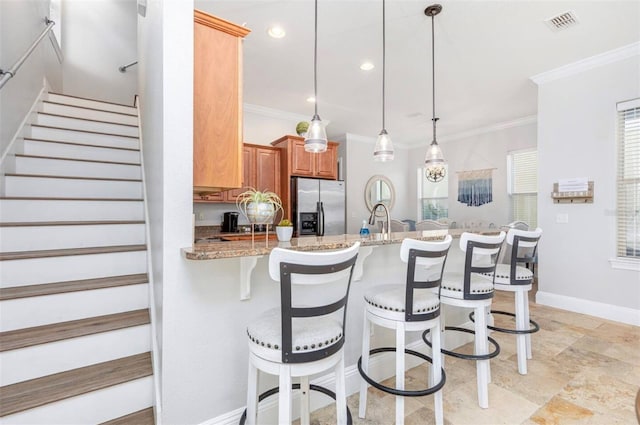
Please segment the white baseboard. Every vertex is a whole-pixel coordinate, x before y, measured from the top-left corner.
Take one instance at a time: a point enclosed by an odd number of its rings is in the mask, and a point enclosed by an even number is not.
[[[540,291],[536,293],[536,303],[575,312],[589,315],[605,319],[633,325],[640,326],[640,310],[624,307],[588,300]]]
[[[369,368],[369,376],[379,382],[395,375],[395,356],[390,353],[386,355],[378,355],[370,359]],[[259,416],[261,424],[276,424],[278,420],[278,400],[275,395],[259,404]],[[245,409],[241,408],[225,413],[201,423],[198,425],[237,425]],[[361,379],[356,363],[345,368],[346,386],[346,392],[348,396],[359,392]],[[470,341],[474,337],[456,332],[447,336],[447,345],[449,349],[454,349]],[[334,372],[310,381],[312,383],[335,391],[335,377]],[[408,344],[405,348],[430,355],[430,350],[422,340],[419,339]],[[312,397],[310,410],[314,411],[334,402],[327,397],[321,397]],[[413,356],[406,356],[406,371],[420,364],[424,361]],[[294,392],[293,403],[293,413],[294,419],[298,418],[299,410],[298,402],[299,396]],[[473,329],[473,323],[470,321],[458,326]],[[358,414],[357,410],[352,412],[354,417]]]

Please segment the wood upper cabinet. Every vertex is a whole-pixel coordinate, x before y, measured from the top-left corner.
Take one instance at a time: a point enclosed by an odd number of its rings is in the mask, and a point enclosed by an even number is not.
[[[281,149],[281,159],[282,163],[280,174],[281,188],[279,194],[282,200],[286,218],[291,219],[291,186],[290,181],[292,176],[308,177],[337,180],[338,174],[337,165],[338,147],[338,143],[329,141],[327,151],[322,153],[312,153],[304,151],[304,138],[297,136],[287,135],[271,143],[274,146]]]
[[[248,34],[250,30],[195,9],[194,14],[194,105],[193,152],[194,192],[214,192],[242,186],[243,171],[242,134],[242,38]]]
[[[280,149],[267,146],[244,144],[242,149],[243,167],[243,178],[241,188],[214,193],[210,193],[204,194],[194,193],[194,202],[235,203],[237,196],[249,187],[262,191],[268,190],[280,195],[281,186],[280,163]]]

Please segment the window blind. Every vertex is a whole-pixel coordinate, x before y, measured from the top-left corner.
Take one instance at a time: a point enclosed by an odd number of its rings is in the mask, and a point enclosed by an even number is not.
[[[512,221],[523,221],[529,224],[530,229],[535,229],[537,226],[537,183],[538,155],[537,150],[527,150],[523,151],[512,152],[509,156],[510,174],[510,184],[509,190],[511,197],[511,205]]]
[[[640,258],[640,98],[633,101],[618,104],[617,138],[618,142],[617,169],[617,256],[622,257],[633,257]]]

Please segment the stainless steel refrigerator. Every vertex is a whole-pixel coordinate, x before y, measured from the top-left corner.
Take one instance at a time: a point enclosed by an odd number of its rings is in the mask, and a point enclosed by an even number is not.
[[[298,236],[313,235],[319,236],[344,234],[346,230],[345,221],[345,186],[344,181],[329,180],[295,177],[291,177],[292,210],[293,224]]]

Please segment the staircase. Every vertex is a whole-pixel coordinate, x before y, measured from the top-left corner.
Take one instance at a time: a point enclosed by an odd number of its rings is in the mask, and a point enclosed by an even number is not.
[[[3,167],[5,194],[0,200],[0,424],[153,424],[154,387],[151,358],[151,334],[144,207],[136,108],[57,94],[45,94],[40,112],[16,150],[15,167]]]

